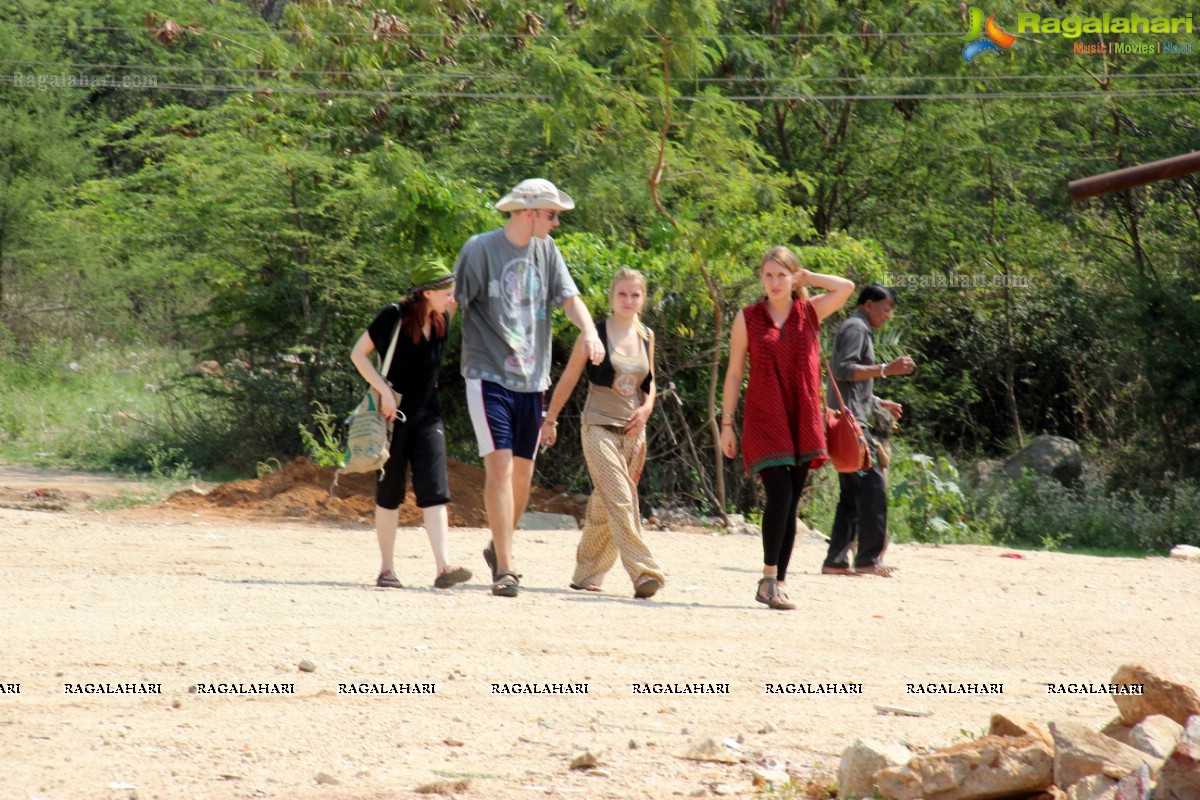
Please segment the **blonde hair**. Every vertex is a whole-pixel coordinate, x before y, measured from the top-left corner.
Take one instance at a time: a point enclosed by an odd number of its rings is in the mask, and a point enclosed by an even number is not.
[[[647,283],[644,275],[640,271],[627,267],[620,267],[613,276],[610,283],[609,298],[611,307],[612,301],[612,296],[617,284],[624,281],[630,281],[638,283],[641,287],[644,295],[648,292]],[[636,330],[641,338],[648,341],[650,336],[649,329],[640,321],[640,314],[635,317]]]
[[[787,246],[775,246],[768,250],[763,257],[761,264],[772,261],[782,266],[795,276],[802,268],[796,255]],[[793,298],[808,301],[809,297],[806,287],[793,282],[792,293]]]

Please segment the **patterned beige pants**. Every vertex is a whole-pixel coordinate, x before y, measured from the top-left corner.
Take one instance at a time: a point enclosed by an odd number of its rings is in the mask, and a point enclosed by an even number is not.
[[[665,584],[664,575],[655,563],[641,535],[641,520],[637,488],[646,456],[646,440],[644,430],[635,435],[625,435],[620,430],[600,425],[582,425],[581,437],[583,450],[593,485],[593,491],[588,503],[585,526],[577,551],[577,563],[572,582],[578,586],[599,585],[619,553],[624,568],[635,585],[641,576],[651,576]]]

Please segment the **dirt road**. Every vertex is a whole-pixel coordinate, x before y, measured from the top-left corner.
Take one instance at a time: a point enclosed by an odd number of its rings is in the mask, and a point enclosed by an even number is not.
[[[492,598],[485,588],[481,529],[455,529],[450,551],[478,575],[461,589],[434,591],[432,562],[421,530],[400,533],[397,570],[410,589],[375,589],[377,554],[369,527],[245,519],[202,509],[140,508],[118,512],[5,509],[0,514],[0,798],[408,798],[423,784],[468,781],[463,798],[660,798],[674,796],[755,796],[752,769],[775,766],[802,778],[830,776],[841,751],[858,736],[934,747],[980,733],[994,711],[1043,721],[1068,718],[1099,727],[1115,714],[1108,696],[1048,696],[1046,683],[1106,682],[1123,661],[1148,660],[1200,686],[1199,567],[1158,558],[1138,560],[1027,552],[1010,559],[1002,548],[895,546],[889,560],[902,571],[893,579],[818,576],[823,546],[812,539],[797,545],[789,586],[800,611],[775,613],[751,601],[762,555],[757,538],[654,531],[648,541],[668,575],[668,587],[652,601],[636,601],[619,566],[598,596],[568,590],[576,532],[519,532],[517,552],[525,589],[517,599]],[[1002,694],[912,694],[907,684],[1002,684]],[[692,762],[676,754],[709,736],[739,763]],[[599,756],[597,771],[571,770],[570,761],[585,750]],[[766,685],[810,685],[814,693],[767,694]],[[876,705],[931,712],[923,717],[881,715]]]

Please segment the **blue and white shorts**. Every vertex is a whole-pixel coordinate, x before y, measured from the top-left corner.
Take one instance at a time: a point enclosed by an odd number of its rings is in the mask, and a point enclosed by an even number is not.
[[[497,383],[476,379],[466,379],[467,404],[477,438],[480,456],[484,457],[497,450],[511,450],[514,457],[534,460],[539,445],[544,406],[542,392],[515,392]]]

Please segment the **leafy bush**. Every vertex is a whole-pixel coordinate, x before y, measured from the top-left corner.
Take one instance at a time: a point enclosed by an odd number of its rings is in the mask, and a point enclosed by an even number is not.
[[[947,543],[968,541],[972,533],[967,521],[965,498],[958,484],[959,476],[957,468],[944,456],[936,458],[918,453],[898,460],[892,468],[890,493],[893,511],[902,516],[907,524],[909,534],[915,541]]]
[[[1099,477],[1087,474],[1075,488],[1069,488],[1027,470],[1021,478],[1012,482],[992,482],[976,492],[970,504],[975,514],[984,520],[996,540],[1051,549],[1082,548],[1142,552],[1164,552],[1179,543],[1200,544],[1200,486],[1188,480],[1177,480],[1163,497],[1151,498],[1136,491],[1109,492]]]

